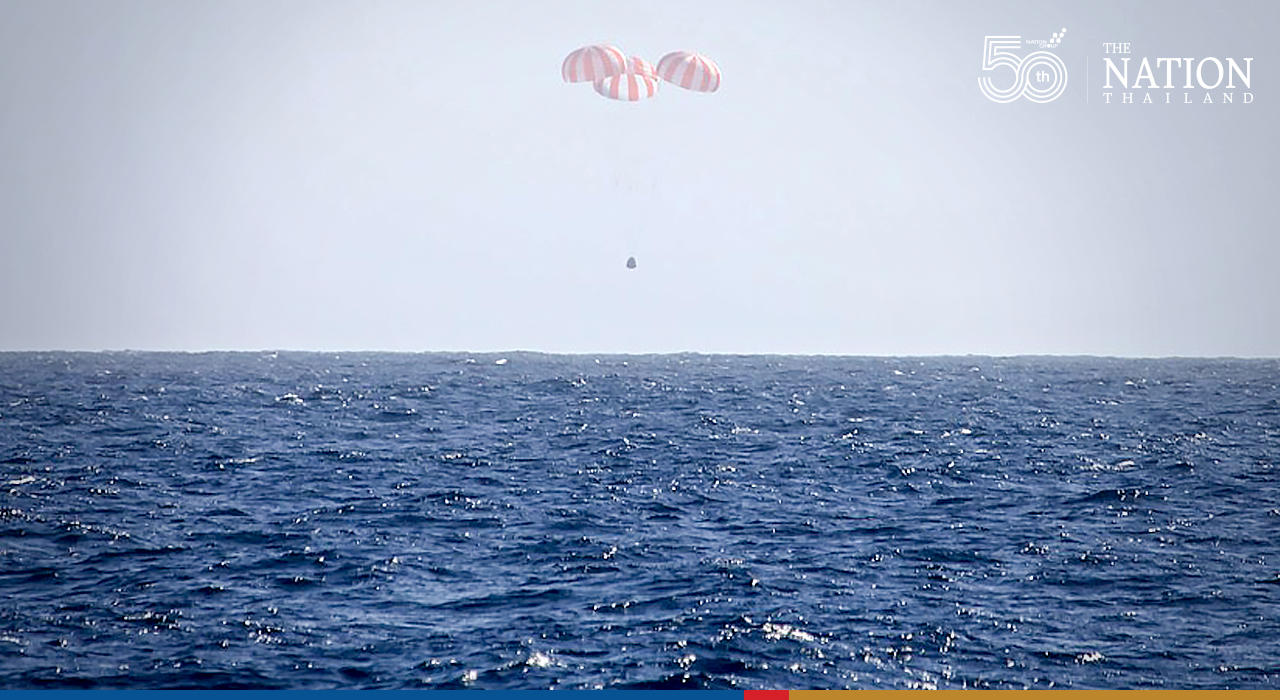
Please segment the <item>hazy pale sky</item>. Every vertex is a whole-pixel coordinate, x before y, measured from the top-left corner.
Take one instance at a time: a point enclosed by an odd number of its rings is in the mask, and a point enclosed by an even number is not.
[[[1280,2],[898,2],[715,0],[308,1],[260,0],[0,0],[0,349],[248,349],[911,354],[1280,355],[1280,227],[1277,222]],[[677,48],[703,53],[720,64],[724,82],[714,95],[663,85],[654,99],[634,104],[610,101],[559,76],[565,54],[592,43],[609,43],[652,61]],[[1047,40],[1062,28],[1067,87],[1054,102],[992,102],[979,91],[980,76],[1012,85],[1012,70],[981,71],[985,35]],[[1170,90],[1157,57],[1210,57],[1250,64],[1250,86],[1184,89],[1183,69],[1174,67]],[[1148,57],[1159,88],[1114,89],[1104,102],[1104,41],[1129,43],[1131,73]]]

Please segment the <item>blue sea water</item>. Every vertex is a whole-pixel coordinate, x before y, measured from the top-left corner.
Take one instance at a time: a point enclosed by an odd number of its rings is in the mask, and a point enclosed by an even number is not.
[[[1273,360],[1042,358],[900,358],[241,353],[0,353],[0,688],[235,688],[1246,688],[1280,688],[1280,362]]]

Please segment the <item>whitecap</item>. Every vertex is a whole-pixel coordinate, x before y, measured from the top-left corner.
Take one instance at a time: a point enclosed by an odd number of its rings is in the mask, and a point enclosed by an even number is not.
[[[540,651],[531,653],[524,663],[529,667],[540,668],[546,668],[553,665],[553,660],[550,655]]]

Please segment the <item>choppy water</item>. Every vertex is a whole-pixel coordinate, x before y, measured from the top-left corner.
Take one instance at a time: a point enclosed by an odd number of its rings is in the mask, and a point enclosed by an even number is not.
[[[1280,361],[941,358],[911,359],[687,356],[579,357],[537,355],[0,353],[0,685],[6,687],[519,688],[1146,687],[1280,687]]]

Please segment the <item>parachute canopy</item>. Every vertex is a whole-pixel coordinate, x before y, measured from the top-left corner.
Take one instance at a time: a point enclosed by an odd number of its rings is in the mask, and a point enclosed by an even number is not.
[[[607,45],[590,45],[575,50],[566,57],[562,65],[562,76],[565,81],[570,83],[593,81],[626,72],[628,65],[627,58],[620,49]]]
[[[711,59],[696,53],[685,51],[676,51],[667,54],[660,59],[657,68],[658,75],[664,80],[685,89],[701,92],[715,92],[720,84],[721,73],[719,68]]]
[[[648,77],[655,79],[659,78],[657,71],[654,65],[646,60],[638,56],[631,56],[627,62],[627,68],[626,72]]]
[[[658,86],[658,79],[633,73],[623,73],[594,81],[594,87],[597,93],[615,100],[635,101],[655,96]]]

